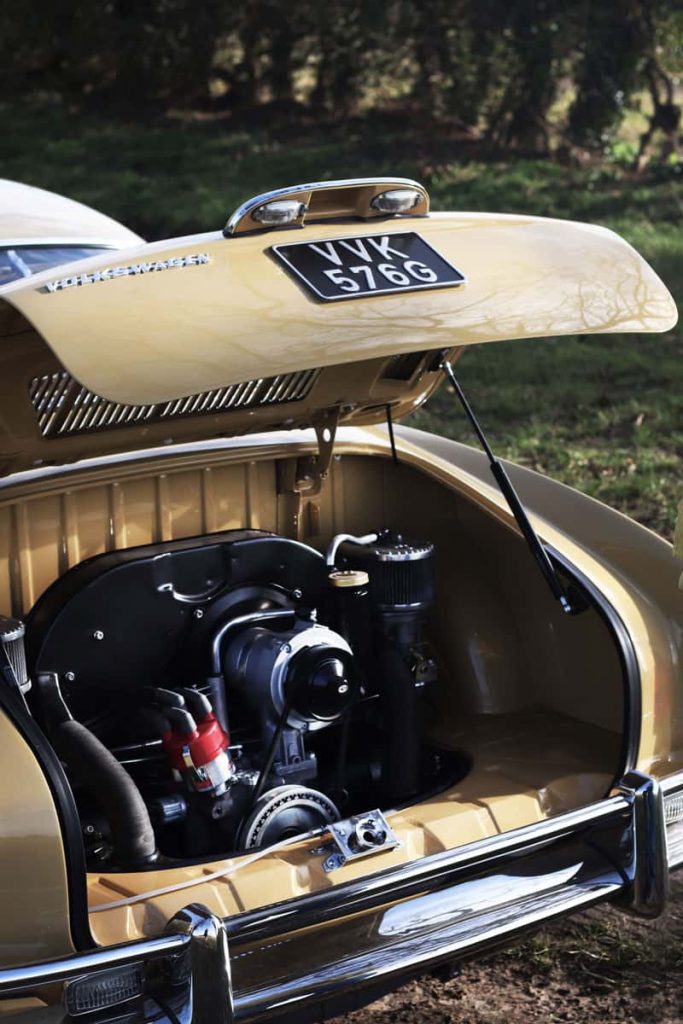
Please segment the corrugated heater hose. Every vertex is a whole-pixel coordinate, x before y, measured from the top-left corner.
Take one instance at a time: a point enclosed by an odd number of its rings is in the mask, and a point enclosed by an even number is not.
[[[155,837],[148,810],[134,781],[114,756],[93,733],[79,722],[70,719],[62,722],[53,729],[51,736],[53,744],[59,756],[76,775],[101,807],[110,824],[117,860],[128,868],[140,867],[153,861],[157,856]]]

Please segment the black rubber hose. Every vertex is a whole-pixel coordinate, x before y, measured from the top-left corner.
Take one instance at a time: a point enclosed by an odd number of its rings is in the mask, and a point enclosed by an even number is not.
[[[297,611],[292,608],[284,609],[269,609],[248,613],[223,622],[213,636],[211,648],[211,673],[207,679],[207,683],[214,714],[224,731],[229,735],[229,725],[227,704],[226,683],[223,673],[223,651],[230,633],[252,625],[263,625],[278,619],[295,617]]]
[[[116,858],[122,866],[133,868],[149,863],[157,858],[155,836],[148,810],[134,781],[113,755],[90,730],[74,719],[61,723],[53,732],[51,738],[58,755],[75,774],[101,807],[110,824]]]
[[[420,733],[417,696],[414,679],[409,667],[401,653],[392,646],[387,645],[382,648],[376,661],[381,683],[383,732],[384,736],[382,756],[382,783],[387,799],[396,802],[409,798],[420,790]]]
[[[227,706],[227,701],[225,680],[222,674],[208,677],[207,682],[213,713],[226,734],[229,734],[229,724]]]

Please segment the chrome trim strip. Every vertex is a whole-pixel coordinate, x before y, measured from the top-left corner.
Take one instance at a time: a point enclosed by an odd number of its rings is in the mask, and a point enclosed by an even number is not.
[[[70,237],[32,237],[0,240],[0,250],[11,248],[25,248],[64,247],[72,246],[80,248],[91,248],[117,250],[134,247],[134,242],[124,246],[110,239],[86,238],[75,238]]]
[[[48,962],[13,968],[7,968],[0,971],[0,996],[5,996],[32,988],[70,981],[87,973],[125,966],[142,961],[164,958],[181,953],[190,941],[190,935],[170,934],[161,937],[101,948]]]
[[[533,928],[548,919],[584,908],[614,894],[620,888],[618,877],[593,883],[579,883],[535,895],[528,890],[502,908],[486,898],[468,908],[455,900],[450,906],[451,891],[435,894],[439,899],[439,927],[419,929],[419,915],[434,910],[429,896],[390,908],[379,921],[378,931],[388,928],[396,930],[382,950],[373,946],[339,962],[287,980],[278,979],[273,983],[266,973],[263,986],[252,992],[235,996],[235,1020],[241,1022],[253,1022],[268,1019],[286,1010],[297,1011],[309,1004],[324,1005],[325,1001],[388,978],[400,981],[429,967],[453,958],[464,951],[489,946],[515,933]]]
[[[379,176],[381,177],[341,179],[301,184],[269,191],[251,198],[239,206],[230,216],[223,230],[223,234],[227,237],[234,235],[241,221],[259,207],[267,203],[278,200],[285,196],[295,196],[303,193],[342,188],[393,185],[415,189],[426,197],[427,193],[423,185],[411,179],[396,177]]]
[[[683,789],[683,770],[666,776],[659,779],[659,785],[663,795],[665,797]]]

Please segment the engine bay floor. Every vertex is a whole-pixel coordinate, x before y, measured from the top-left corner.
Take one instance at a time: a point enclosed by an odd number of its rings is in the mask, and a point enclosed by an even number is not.
[[[400,810],[384,810],[401,844],[398,848],[349,864],[327,875],[322,868],[323,857],[310,851],[317,845],[309,839],[252,861],[247,857],[142,872],[96,873],[88,875],[88,897],[92,934],[98,943],[105,945],[160,933],[175,912],[190,902],[200,902],[223,916],[294,898],[426,856],[517,828],[600,799],[608,791],[619,756],[620,735],[543,708],[506,715],[464,717],[456,734],[432,736],[441,746],[468,751],[472,758],[472,771],[455,786],[429,799]],[[145,895],[174,884],[197,881],[188,888],[154,897]],[[132,902],[107,909],[106,905],[124,900]],[[224,877],[206,879],[225,868]]]

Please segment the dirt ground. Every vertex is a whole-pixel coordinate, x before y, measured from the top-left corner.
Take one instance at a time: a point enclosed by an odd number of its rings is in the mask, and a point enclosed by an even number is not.
[[[560,921],[517,946],[488,956],[480,961],[464,964],[419,979],[364,1009],[337,1019],[335,1024],[529,1024],[560,1022],[564,1024],[679,1024],[683,1019],[683,870],[672,876],[672,897],[667,913],[655,921],[635,920],[608,906],[599,906],[568,921]]]

